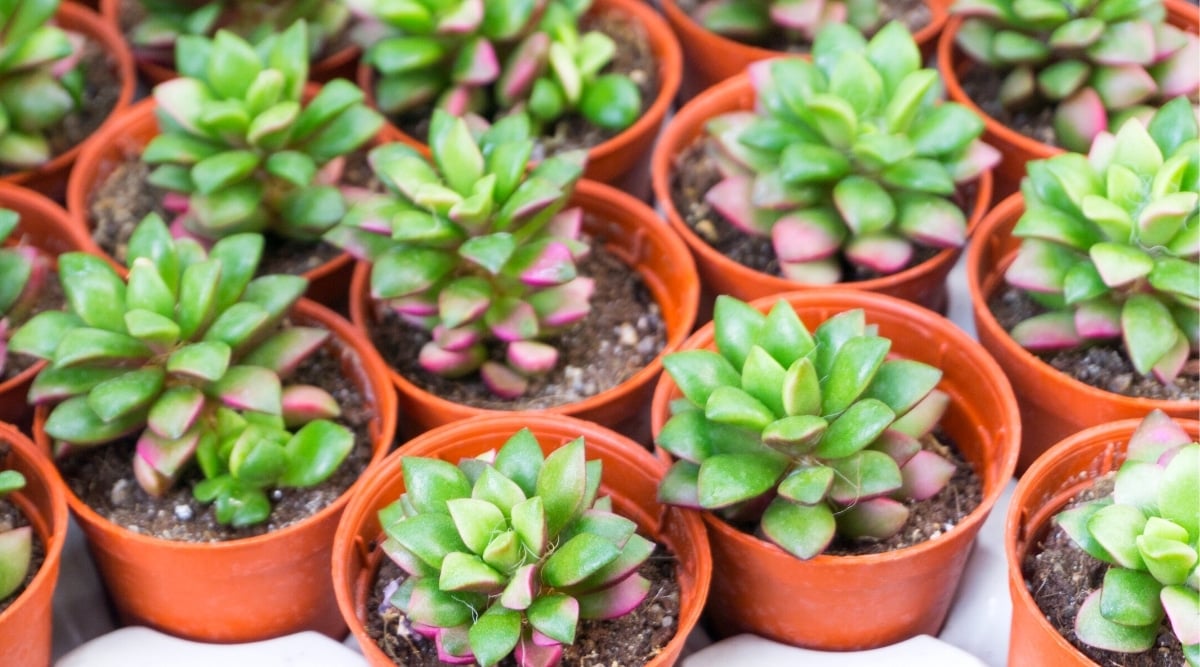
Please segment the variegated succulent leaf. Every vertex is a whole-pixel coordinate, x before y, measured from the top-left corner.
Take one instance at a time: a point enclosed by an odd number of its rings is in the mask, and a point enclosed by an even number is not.
[[[843,279],[842,261],[876,275],[892,274],[913,264],[914,247],[955,248],[965,243],[968,221],[954,197],[960,185],[976,178],[998,161],[999,153],[979,140],[984,123],[960,104],[938,102],[937,72],[921,68],[920,53],[904,26],[893,21],[868,40],[845,23],[826,26],[816,37],[812,60],[780,59],[753,64],[749,73],[757,95],[754,112],[739,111],[718,116],[707,124],[710,153],[723,167],[724,178],[706,193],[705,199],[725,220],[746,233],[771,237],[783,276],[804,283],[832,283]]]
[[[7,527],[0,531],[0,600],[5,600],[15,592],[25,581],[32,561],[32,527],[27,525],[19,528]],[[27,481],[20,472],[11,469],[0,471],[0,500],[12,492],[21,490]]]
[[[1075,631],[1080,640],[1094,647],[1125,653],[1141,653],[1152,648],[1163,624],[1167,622],[1181,644],[1189,665],[1197,665],[1195,657],[1200,648],[1200,570],[1196,569],[1200,556],[1200,509],[1195,500],[1200,494],[1200,445],[1166,414],[1156,409],[1138,426],[1127,444],[1127,459],[1115,474],[1113,494],[1069,508],[1055,516],[1055,522],[1079,548],[1109,565],[1101,586],[1087,597],[1077,614]]]
[[[381,548],[406,574],[388,602],[404,613],[415,630],[435,641],[441,660],[459,665],[472,661],[488,667],[513,653],[519,665],[553,664],[538,661],[574,642],[579,620],[615,618],[635,609],[646,596],[650,583],[636,571],[655,549],[654,543],[638,534],[636,523],[609,510],[610,503],[598,495],[602,469],[599,461],[586,461],[584,439],[575,439],[545,456],[535,436],[526,428],[510,437],[499,450],[453,464],[438,459],[404,457],[405,494],[378,513],[387,538]]]
[[[995,69],[1005,77],[1000,89],[1000,100],[1007,109],[1032,112],[1046,108],[1053,109],[1056,144],[1070,151],[1085,152],[1099,133],[1120,127],[1123,113],[1147,105],[1154,108],[1179,95],[1196,99],[1200,83],[1200,36],[1168,23],[1162,0],[1078,3],[1064,0],[957,0],[950,11],[966,18],[955,39],[959,47],[978,65]]]
[[[2,377],[7,364],[8,340],[13,332],[30,314],[45,286],[50,269],[50,260],[33,246],[22,243],[16,232],[20,215],[9,209],[0,208],[0,377]]]
[[[154,88],[160,132],[145,148],[142,159],[154,167],[149,181],[169,191],[178,228],[209,241],[237,233],[270,231],[287,238],[313,242],[345,215],[347,204],[341,182],[346,156],[370,142],[384,122],[381,116],[365,104],[363,92],[346,80],[336,79],[326,84],[306,103],[303,94],[308,75],[306,52],[308,25],[302,20],[254,45],[229,30],[219,30],[213,38],[185,35],[174,41],[183,76]]]
[[[655,442],[678,459],[659,487],[660,502],[716,510],[759,521],[763,535],[800,559],[809,559],[823,552],[837,533],[846,538],[885,538],[900,530],[909,515],[903,499],[925,500],[939,493],[957,467],[922,443],[929,441],[946,406],[946,394],[937,388],[942,372],[927,364],[890,355],[891,341],[874,333],[861,309],[838,313],[810,332],[788,303],[781,299],[765,315],[734,298],[722,294],[715,304],[715,350],[690,350],[667,355],[663,364],[683,395]]]
[[[702,25],[709,30],[746,43],[764,45],[780,39],[793,39],[797,36],[810,43],[820,29],[829,23],[846,23],[867,34],[873,33],[882,24],[882,13],[878,2],[874,0],[708,0],[700,8],[698,17]]]
[[[1031,294],[1048,307],[1047,311],[1019,324],[1011,331],[1015,340],[1031,350],[1064,349],[1117,337],[1137,373],[1152,374],[1164,384],[1172,383],[1197,349],[1197,319],[1200,315],[1200,144],[1196,116],[1188,99],[1178,97],[1162,107],[1147,124],[1135,118],[1126,122],[1115,135],[1101,133],[1087,156],[1070,153],[1030,163],[1022,189],[1027,207],[1012,233],[1022,239],[1016,258],[1006,271],[1007,283]]]
[[[370,295],[405,319],[430,331],[431,339],[419,352],[421,367],[436,374],[455,378],[478,371],[495,395],[510,398],[523,394],[530,378],[548,372],[557,364],[557,350],[540,340],[587,315],[593,282],[576,272],[576,260],[588,253],[580,209],[565,208],[585,163],[583,152],[554,155],[528,170],[533,147],[530,119],[522,115],[508,116],[475,136],[464,119],[439,110],[434,113],[429,136],[432,160],[402,143],[376,147],[368,156],[374,171],[390,192],[355,204],[341,223],[325,235],[328,241],[371,263]],[[498,348],[502,356],[492,359],[487,347]]]
[[[237,467],[205,465],[203,453],[232,437],[231,420],[249,421],[289,436],[280,442],[286,466],[274,477],[255,476],[264,485],[306,486],[329,474],[343,458],[347,431],[329,421],[341,414],[337,403],[325,390],[305,385],[285,386],[283,379],[330,336],[322,329],[284,325],[284,318],[306,288],[306,280],[295,276],[255,276],[264,241],[259,234],[237,234],[217,241],[207,253],[190,239],[174,239],[162,219],[153,214],[142,221],[129,240],[128,275],[123,278],[103,260],[84,253],[67,253],[59,257],[59,278],[66,295],[68,312],[49,311],[37,314],[16,331],[10,342],[12,349],[48,360],[49,364],[35,379],[28,395],[33,403],[52,405],[44,428],[52,438],[77,448],[105,444],[128,434],[139,437],[133,461],[135,477],[147,492],[156,496],[166,491],[192,461],[198,458],[210,478],[230,467],[241,488],[249,488],[249,476],[237,476]],[[244,447],[247,453],[256,451],[253,441]],[[283,429],[299,429],[294,436]],[[231,453],[221,448],[225,461]]]
[[[6,27],[0,41],[0,50],[4,55],[0,60],[0,164],[11,170],[27,170],[46,163],[54,156],[47,133],[69,114],[81,109],[85,81],[80,62],[84,44],[84,36],[58,28],[52,20],[60,5],[60,0],[30,0],[25,2],[9,3],[0,8],[0,24]]]

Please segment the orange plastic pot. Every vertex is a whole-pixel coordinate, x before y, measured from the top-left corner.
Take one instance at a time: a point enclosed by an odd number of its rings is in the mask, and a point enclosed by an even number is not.
[[[1086,657],[1061,635],[1047,619],[1026,587],[1021,565],[1026,557],[1043,539],[1049,530],[1051,519],[1078,494],[1090,487],[1095,478],[1116,470],[1123,462],[1128,441],[1142,420],[1143,415],[1138,418],[1112,422],[1084,430],[1062,440],[1037,459],[1019,481],[1011,499],[1005,526],[1005,548],[1010,596],[1012,601],[1012,620],[1008,659],[1010,665],[1069,667],[1096,667],[1096,663]],[[1200,436],[1200,422],[1193,420],[1177,420],[1195,441]]]
[[[937,43],[937,64],[949,98],[967,107],[985,122],[984,140],[1001,152],[1002,160],[994,169],[996,202],[1018,191],[1028,161],[1048,158],[1064,151],[1059,147],[1043,143],[1011,129],[985,112],[962,88],[961,79],[975,64],[961,52],[954,42],[963,21],[962,17],[954,16],[948,22]],[[1200,25],[1200,9],[1182,0],[1163,0],[1169,22],[1177,27],[1195,33]]]
[[[93,558],[122,624],[148,626],[179,637],[206,642],[252,642],[312,629],[340,640],[345,631],[328,574],[331,561],[332,540],[339,518],[361,478],[333,503],[303,521],[264,535],[222,542],[205,543],[172,541],[135,533],[100,516],[67,487],[67,502],[88,543]],[[300,300],[291,312],[298,323],[322,327],[332,332],[344,375],[357,385],[374,416],[368,427],[373,451],[371,467],[383,459],[394,439],[397,417],[395,398],[383,363],[369,343],[345,320],[315,302]],[[48,457],[51,441],[42,427],[48,410],[40,406],[35,414],[34,436]]]
[[[943,624],[962,575],[973,540],[1012,475],[1021,431],[1015,397],[1000,368],[975,341],[946,318],[904,301],[870,292],[832,289],[789,293],[755,301],[750,304],[765,314],[780,297],[790,303],[811,331],[835,313],[863,307],[868,323],[879,325],[879,335],[892,339],[892,353],[939,367],[944,373],[939,388],[950,395],[950,404],[940,424],[984,482],[982,503],[942,536],[910,547],[873,555],[847,556],[821,555],[803,562],[769,542],[740,531],[708,512],[700,512],[709,531],[715,573],[707,609],[709,629],[722,637],[748,631],[780,642],[821,650],[862,650],[895,643],[919,634],[937,635]],[[654,393],[651,421],[656,437],[669,415],[669,401],[682,396],[670,375],[664,374]],[[685,342],[683,349],[715,349],[711,321]]]
[[[1000,325],[987,305],[988,300],[1005,286],[1004,273],[1015,257],[1020,240],[1012,236],[1011,231],[1024,211],[1023,197],[1019,193],[1003,201],[985,219],[976,238],[967,251],[967,279],[978,339],[1004,370],[1017,395],[1024,429],[1017,469],[1020,474],[1054,443],[1082,429],[1108,422],[1141,417],[1157,408],[1175,418],[1193,418],[1200,413],[1200,400],[1165,400],[1130,397],[1093,387],[1063,373],[1016,343]]]
[[[547,408],[543,412],[571,415],[616,428],[636,439],[645,439],[647,409],[654,382],[660,373],[662,356],[678,348],[691,331],[696,320],[699,285],[694,264],[685,246],[648,206],[628,195],[600,183],[583,180],[577,186],[571,203],[585,210],[584,232],[604,239],[604,247],[639,272],[660,309],[666,328],[666,341],[663,351],[650,363],[621,384],[578,402]],[[389,372],[399,394],[400,406],[418,432],[454,421],[498,411],[474,407],[452,402],[419,387],[392,368]],[[362,331],[369,332],[374,327],[374,308],[369,295],[370,264],[360,263],[355,270],[351,287],[350,308],[351,319]],[[603,308],[605,304],[593,302],[593,308]]]
[[[679,40],[685,59],[685,67],[680,99],[686,101],[721,81],[742,73],[749,64],[756,61],[787,55],[788,53],[747,44],[721,35],[705,28],[679,6],[678,0],[661,0],[662,11]],[[948,0],[925,0],[930,13],[930,22],[913,34],[914,38],[925,59],[932,54],[937,39],[947,19]]]
[[[310,64],[309,80],[319,82],[327,82],[335,78],[353,78],[357,61],[362,49],[356,45],[347,45]],[[142,75],[151,87],[179,76],[178,71],[155,59],[139,53],[130,45],[138,72]],[[136,0],[100,0],[91,4],[96,5],[104,19],[125,40],[121,28],[121,9],[123,5]]]
[[[110,127],[120,112],[129,106],[134,94],[136,83],[136,75],[132,56],[120,35],[101,19],[94,11],[71,2],[62,2],[55,15],[55,22],[63,29],[85,35],[88,40],[100,45],[102,51],[110,57],[120,85],[117,100],[108,117],[91,136],[38,167],[11,173],[0,176],[0,181],[16,184],[40,192],[60,201],[64,196],[68,175],[82,150],[96,141],[98,136]]]
[[[547,454],[581,435],[585,441],[587,458],[603,461],[601,493],[612,496],[614,511],[636,522],[640,532],[670,549],[677,559],[676,574],[680,588],[680,605],[676,634],[647,667],[667,667],[675,663],[700,616],[708,591],[713,569],[704,527],[696,514],[661,505],[656,501],[658,481],[667,467],[646,450],[622,436],[596,424],[559,415],[534,412],[491,415],[443,426],[412,440],[368,473],[343,516],[334,541],[333,577],[339,608],[370,665],[384,667],[394,664],[366,633],[366,602],[384,554],[376,547],[384,538],[377,512],[404,493],[401,456],[435,457],[452,463],[501,447],[513,433],[529,427]]]
[[[147,144],[160,133],[155,114],[157,104],[151,97],[137,103],[96,136],[96,141],[80,154],[78,163],[72,173],[67,189],[66,203],[68,212],[77,224],[90,231],[96,226],[91,216],[90,202],[94,190],[110,176],[116,168],[134,156],[140,156]],[[353,265],[353,258],[344,252],[302,274],[310,282],[305,296],[323,304],[338,307],[344,300]],[[117,261],[100,250],[97,245],[95,253],[108,257],[115,265]],[[310,98],[318,89],[311,86],[305,93]]]
[[[649,107],[631,126],[610,139],[589,149],[585,178],[611,184],[644,200],[649,193],[647,183],[648,156],[679,87],[683,65],[679,45],[667,24],[653,8],[640,0],[595,0],[590,11],[598,14],[613,13],[629,16],[646,31],[655,62],[658,66],[659,91]],[[371,105],[375,106],[375,71],[363,61],[358,64],[358,85],[366,94]],[[387,139],[405,142],[428,153],[428,148],[422,140],[405,133],[389,121],[385,129]]]
[[[12,210],[19,214],[20,220],[13,238],[27,243],[52,256],[71,251],[95,252],[97,248],[88,234],[72,222],[64,210],[57,204],[37,192],[7,183],[0,183],[0,207]],[[0,381],[0,421],[22,424],[32,412],[26,401],[26,395],[30,384],[45,362],[39,362],[6,381]]]
[[[749,76],[744,73],[720,83],[698,96],[679,110],[668,124],[654,151],[651,168],[655,198],[662,207],[672,228],[687,244],[696,260],[705,291],[702,311],[711,313],[711,303],[716,294],[726,294],[748,301],[768,295],[811,287],[788,279],[758,271],[732,260],[707,243],[686,224],[671,195],[672,176],[676,169],[676,158],[704,134],[706,122],[719,114],[754,109],[755,95]],[[927,261],[891,275],[867,280],[842,283],[838,286],[881,293],[918,303],[933,310],[944,311],[947,305],[946,278],[961,253],[961,249],[944,249]],[[991,198],[991,172],[985,172],[976,182],[976,193],[968,214],[968,234],[972,234],[985,213]]]
[[[15,469],[27,479],[24,489],[7,497],[28,520],[45,548],[45,558],[28,586],[7,609],[0,613],[0,653],[6,665],[29,667],[44,667],[50,664],[52,641],[52,599],[58,578],[68,523],[67,506],[61,483],[53,467],[28,438],[10,424],[0,423],[0,446],[8,446],[9,450],[0,457],[0,470]]]

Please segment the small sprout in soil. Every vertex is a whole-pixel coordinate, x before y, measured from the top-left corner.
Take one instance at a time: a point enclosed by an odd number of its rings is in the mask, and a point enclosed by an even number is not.
[[[715,510],[734,521],[757,521],[765,537],[802,560],[822,554],[837,533],[848,539],[886,539],[902,529],[910,513],[903,500],[922,500],[936,496],[955,472],[955,465],[921,445],[937,425],[948,403],[948,395],[936,388],[942,371],[918,361],[888,357],[892,341],[877,335],[877,327],[866,323],[863,310],[844,311],[826,320],[811,334],[788,303],[780,299],[766,316],[733,297],[718,296],[714,313],[716,350],[690,350],[667,355],[663,364],[685,397],[672,403],[672,415],[657,438],[657,444],[677,458],[661,483],[658,496],[662,503]]]
[[[1116,135],[1101,132],[1088,155],[1069,153],[1029,163],[1022,187],[1026,209],[1012,233],[1022,239],[1016,258],[1005,274],[1009,284],[1024,291],[1048,311],[1017,324],[1011,331],[1014,340],[1033,351],[1068,349],[1119,337],[1137,373],[1152,374],[1165,385],[1173,382],[1200,345],[1200,145],[1196,115],[1187,98],[1177,98],[1161,108],[1146,125],[1139,119],[1128,119]]]
[[[1070,151],[1086,151],[1097,135],[1134,117],[1146,117],[1161,103],[1178,96],[1196,97],[1200,82],[1200,36],[1169,24],[1161,0],[1126,2],[1075,2],[1068,0],[957,0],[950,11],[965,18],[956,37],[957,46],[972,60],[1007,74],[998,92],[1003,106],[1012,111],[1053,107],[1057,143]]]
[[[7,598],[24,582],[31,564],[32,552],[32,526],[26,526],[0,530],[0,600]],[[10,493],[24,487],[25,479],[22,474],[14,470],[0,471],[0,500]]]
[[[435,641],[440,659],[451,664],[478,664],[489,667],[511,654],[521,667],[556,665],[562,654],[562,646],[574,643],[580,619],[613,619],[634,610],[649,592],[649,581],[636,572],[653,551],[656,544],[636,533],[636,523],[612,512],[610,497],[598,497],[602,469],[600,461],[586,461],[584,439],[577,438],[545,457],[535,436],[527,428],[513,435],[500,450],[452,464],[436,459],[408,457],[402,459],[406,493],[378,514],[387,537],[382,548],[408,575],[389,600],[408,617],[415,631]]]
[[[1200,665],[1200,519],[1200,445],[1166,414],[1156,409],[1145,418],[1128,442],[1126,460],[1116,474],[1113,494],[1061,512],[1054,520],[1080,549],[1109,565],[1101,587],[1089,594],[1077,614],[1075,632],[1080,641],[1097,648],[1124,653],[1139,653],[1153,648],[1162,623],[1168,620],[1189,665]]]
[[[67,32],[50,24],[60,4],[59,0],[25,0],[21,2],[7,2],[0,6],[0,50],[4,54],[0,61],[0,164],[14,169],[29,169],[51,160],[51,151],[45,132],[73,111],[81,108],[85,79],[80,63],[83,41],[82,35]]]
[[[235,233],[271,231],[283,237],[312,241],[341,219],[347,209],[346,194],[339,186],[346,156],[366,144],[383,125],[383,117],[365,105],[363,93],[352,83],[339,79],[326,83],[308,104],[301,103],[308,74],[305,22],[301,21],[253,46],[230,31],[219,30],[214,38],[183,36],[176,41],[181,77],[159,85],[153,90],[161,133],[145,147],[142,160],[156,166],[148,181],[169,191],[163,205],[177,215],[172,225],[176,233],[190,233],[212,241]]]
[[[432,339],[419,351],[420,366],[435,374],[456,378],[479,370],[486,385],[498,396],[512,399],[526,392],[529,377],[547,373],[558,363],[558,350],[541,340],[588,315],[594,281],[576,273],[576,262],[590,250],[581,235],[582,209],[565,207],[584,168],[585,155],[581,150],[556,155],[526,170],[533,147],[530,122],[525,115],[508,116],[475,137],[464,119],[437,109],[430,128],[431,159],[400,143],[374,148],[369,157],[373,170],[391,192],[362,199],[324,238],[371,264],[371,297],[384,302],[405,320],[432,332]],[[487,359],[487,344],[503,344],[505,363]]]
[[[792,57],[751,64],[750,74],[757,96],[755,111],[724,113],[708,122],[708,150],[724,177],[705,194],[706,199],[729,223],[751,235],[771,237],[783,276],[802,283],[826,284],[841,281],[843,260],[885,276],[908,267],[916,245],[937,248],[961,247],[968,232],[964,213],[951,198],[961,184],[974,180],[998,161],[999,153],[979,140],[984,123],[962,105],[939,102],[937,71],[920,68],[920,54],[907,29],[892,21],[868,42],[857,30],[843,24],[828,25],[816,36],[812,62]]]
[[[873,33],[883,19],[878,0],[708,0],[699,8],[698,19],[707,29],[740,41],[750,43],[763,43],[773,34],[798,35],[810,43],[821,28],[830,23],[846,23],[867,34]]]
[[[0,377],[4,372],[8,355],[8,340],[16,323],[22,321],[32,310],[46,282],[50,267],[50,261],[33,246],[18,243],[14,245],[4,245],[12,236],[19,222],[19,215],[14,211],[0,208]]]
[[[254,278],[264,244],[261,234],[236,234],[216,242],[208,252],[192,239],[173,239],[161,218],[151,214],[138,226],[129,242],[128,277],[123,279],[105,260],[85,253],[66,253],[59,258],[59,274],[69,310],[40,312],[16,331],[10,342],[12,349],[50,361],[33,382],[28,396],[31,403],[52,406],[44,427],[60,456],[134,435],[138,438],[131,469],[140,487],[154,497],[166,492],[194,459],[208,479],[193,490],[198,500],[216,501],[218,521],[241,525],[264,520],[270,509],[262,490],[279,486],[308,487],[328,477],[345,459],[354,438],[345,428],[328,421],[340,415],[340,406],[328,392],[310,385],[284,385],[283,379],[330,337],[327,330],[281,324],[308,284],[298,276],[270,275]]]

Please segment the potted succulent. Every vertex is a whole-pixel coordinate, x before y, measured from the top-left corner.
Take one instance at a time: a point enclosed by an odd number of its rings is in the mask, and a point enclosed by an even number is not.
[[[29,317],[44,309],[61,307],[62,301],[58,295],[52,272],[53,257],[70,250],[87,250],[92,247],[87,234],[73,225],[61,207],[36,192],[12,185],[0,183],[0,286],[0,363],[0,421],[23,424],[30,413],[25,394],[34,376],[40,368],[40,362],[8,353],[6,340]]]
[[[655,149],[652,166],[654,191],[673,228],[683,237],[696,257],[707,292],[751,299],[800,287],[844,281],[856,288],[891,294],[939,310],[946,306],[945,278],[990,198],[990,168],[996,152],[978,140],[983,124],[960,104],[936,102],[937,72],[920,68],[920,54],[906,29],[893,21],[868,41],[852,28],[837,24],[826,27],[816,38],[813,61],[780,59],[756,63],[743,75],[724,82],[686,105],[673,119]]]
[[[1200,405],[1196,360],[1200,312],[1196,306],[1200,251],[1194,239],[1200,220],[1198,133],[1196,117],[1189,102],[1180,97],[1161,108],[1147,126],[1135,118],[1126,122],[1115,136],[1102,132],[1087,157],[1072,152],[1030,163],[1022,194],[1010,197],[989,214],[980,231],[980,242],[968,249],[968,283],[979,339],[1005,370],[1019,397],[1025,433],[1018,467],[1023,470],[1052,443],[1088,426],[1138,416],[1156,408],[1178,417],[1193,416]]]
[[[369,162],[390,192],[361,200],[325,238],[365,261],[356,270],[350,298],[351,319],[371,336],[391,366],[404,409],[421,429],[495,409],[549,409],[613,424],[640,416],[664,351],[679,345],[694,322],[698,285],[686,250],[645,205],[605,186],[577,180],[584,171],[582,151],[553,156],[526,170],[533,148],[530,122],[522,115],[509,116],[475,137],[464,119],[439,110],[434,115],[430,129],[431,161],[406,144],[388,144],[372,150]],[[594,292],[604,296],[603,308],[590,306]]]
[[[255,42],[302,19],[310,25],[309,54],[313,81],[326,82],[339,77],[351,77],[361,49],[349,38],[352,26],[350,11],[342,1],[324,2],[316,0],[259,1],[199,0],[100,0],[99,10],[106,21],[123,35],[133,52],[139,71],[154,85],[178,76],[180,68],[176,67],[175,39],[185,35],[214,36],[218,29],[224,28]]]
[[[898,2],[891,0],[869,0],[849,2],[841,0],[662,0],[662,11],[679,39],[685,56],[685,75],[682,87],[682,99],[686,101],[708,88],[743,71],[753,62],[804,52],[811,48],[815,35],[823,26],[835,23],[846,23],[866,34],[872,34],[891,20],[899,21],[912,33],[923,55],[929,56],[947,18],[945,3],[937,0],[922,2]]]
[[[221,30],[212,38],[185,35],[174,42],[184,68],[181,77],[156,86],[152,101],[142,102],[83,156],[70,185],[66,205],[74,218],[89,229],[104,250],[120,262],[132,230],[149,211],[171,216],[174,233],[194,235],[208,243],[227,235],[246,231],[265,232],[269,241],[264,272],[304,274],[313,284],[312,297],[331,304],[343,296],[351,264],[350,258],[319,242],[321,233],[340,219],[347,206],[347,197],[369,184],[367,175],[348,172],[348,157],[372,140],[382,125],[382,117],[365,105],[362,92],[342,78],[306,91],[308,77],[306,24],[301,21],[254,47],[232,32]]]
[[[419,146],[433,108],[441,108],[456,114],[471,113],[482,124],[513,111],[527,111],[539,124],[539,154],[549,155],[579,148],[589,149],[587,178],[612,184],[637,195],[647,194],[644,163],[679,86],[682,62],[678,45],[662,18],[644,3],[633,0],[562,1],[505,3],[470,0],[446,3],[416,2],[412,14],[396,14],[381,0],[355,0],[350,3],[378,28],[380,38],[367,46],[359,70],[359,84],[390,120],[391,137]]]
[[[131,102],[136,79],[131,56],[121,39],[91,10],[60,0],[37,0],[10,4],[0,11],[0,24],[6,28],[3,43],[6,52],[11,54],[0,68],[0,108],[6,121],[0,136],[0,180],[32,188],[57,199],[62,197],[69,172],[83,146],[90,144],[93,136]]]
[[[584,655],[596,663],[663,666],[674,664],[703,607],[711,575],[707,541],[697,516],[660,505],[654,499],[656,483],[665,466],[638,445],[595,424],[555,414],[493,415],[444,426],[420,436],[373,469],[342,520],[335,538],[335,585],[341,610],[371,665],[468,664],[493,665],[511,652],[518,665],[574,664]],[[443,539],[424,542],[435,525],[448,528]]]
[[[51,361],[33,381],[28,398],[38,405],[33,432],[47,456],[54,455],[73,510],[122,619],[205,641],[251,641],[312,628],[334,636],[343,629],[327,581],[330,536],[356,477],[371,462],[381,459],[394,436],[395,402],[380,361],[349,325],[327,310],[299,299],[306,286],[303,277],[280,275],[254,277],[265,241],[258,234],[231,235],[206,251],[191,239],[172,239],[164,222],[150,215],[130,238],[129,273],[123,278],[103,258],[69,252],[59,257],[59,274],[69,309],[37,314],[14,334],[10,347]],[[169,602],[190,599],[184,607]]]
[[[1026,161],[1045,158],[1063,150],[1085,152],[1100,132],[1117,128],[1130,116],[1146,116],[1158,106],[1176,96],[1196,97],[1200,80],[1200,12],[1193,6],[1174,0],[1127,3],[1092,3],[1082,7],[1053,0],[1033,3],[1005,0],[960,0],[951,7],[952,18],[938,43],[938,64],[950,97],[978,114],[988,126],[984,137],[1004,155],[996,173],[998,197],[1005,197],[1018,189]]]
[[[722,635],[749,632],[782,642],[824,650],[859,650],[890,644],[922,633],[936,635],[946,616],[976,533],[1013,473],[1020,432],[1015,400],[999,369],[978,344],[944,318],[893,297],[852,290],[794,292],[748,304],[726,296],[718,298],[714,318],[664,362],[667,370],[655,391],[652,420],[657,445],[676,460],[660,485],[658,498],[670,504],[700,508],[713,546],[715,577],[708,609],[712,629]],[[955,507],[950,514],[924,509],[945,501]]]
[[[1013,610],[1009,659],[1015,663],[1043,661],[1061,665],[1124,664],[1200,664],[1200,638],[1196,626],[1200,597],[1195,565],[1200,518],[1195,500],[1200,491],[1200,421],[1174,420],[1156,409],[1143,419],[1122,420],[1092,427],[1062,440],[1031,466],[1015,489],[1004,533]]]
[[[52,465],[38,451],[25,435],[9,424],[0,423],[0,563],[0,651],[12,665],[50,665],[52,602],[67,531],[67,505]]]

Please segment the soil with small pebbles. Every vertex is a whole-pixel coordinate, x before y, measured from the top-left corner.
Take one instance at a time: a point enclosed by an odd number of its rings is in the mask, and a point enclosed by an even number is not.
[[[1054,107],[1043,102],[1035,103],[1019,109],[1007,109],[1000,101],[999,91],[1008,73],[975,63],[960,74],[960,84],[965,94],[989,116],[1010,129],[1042,143],[1057,146],[1054,124]]]

